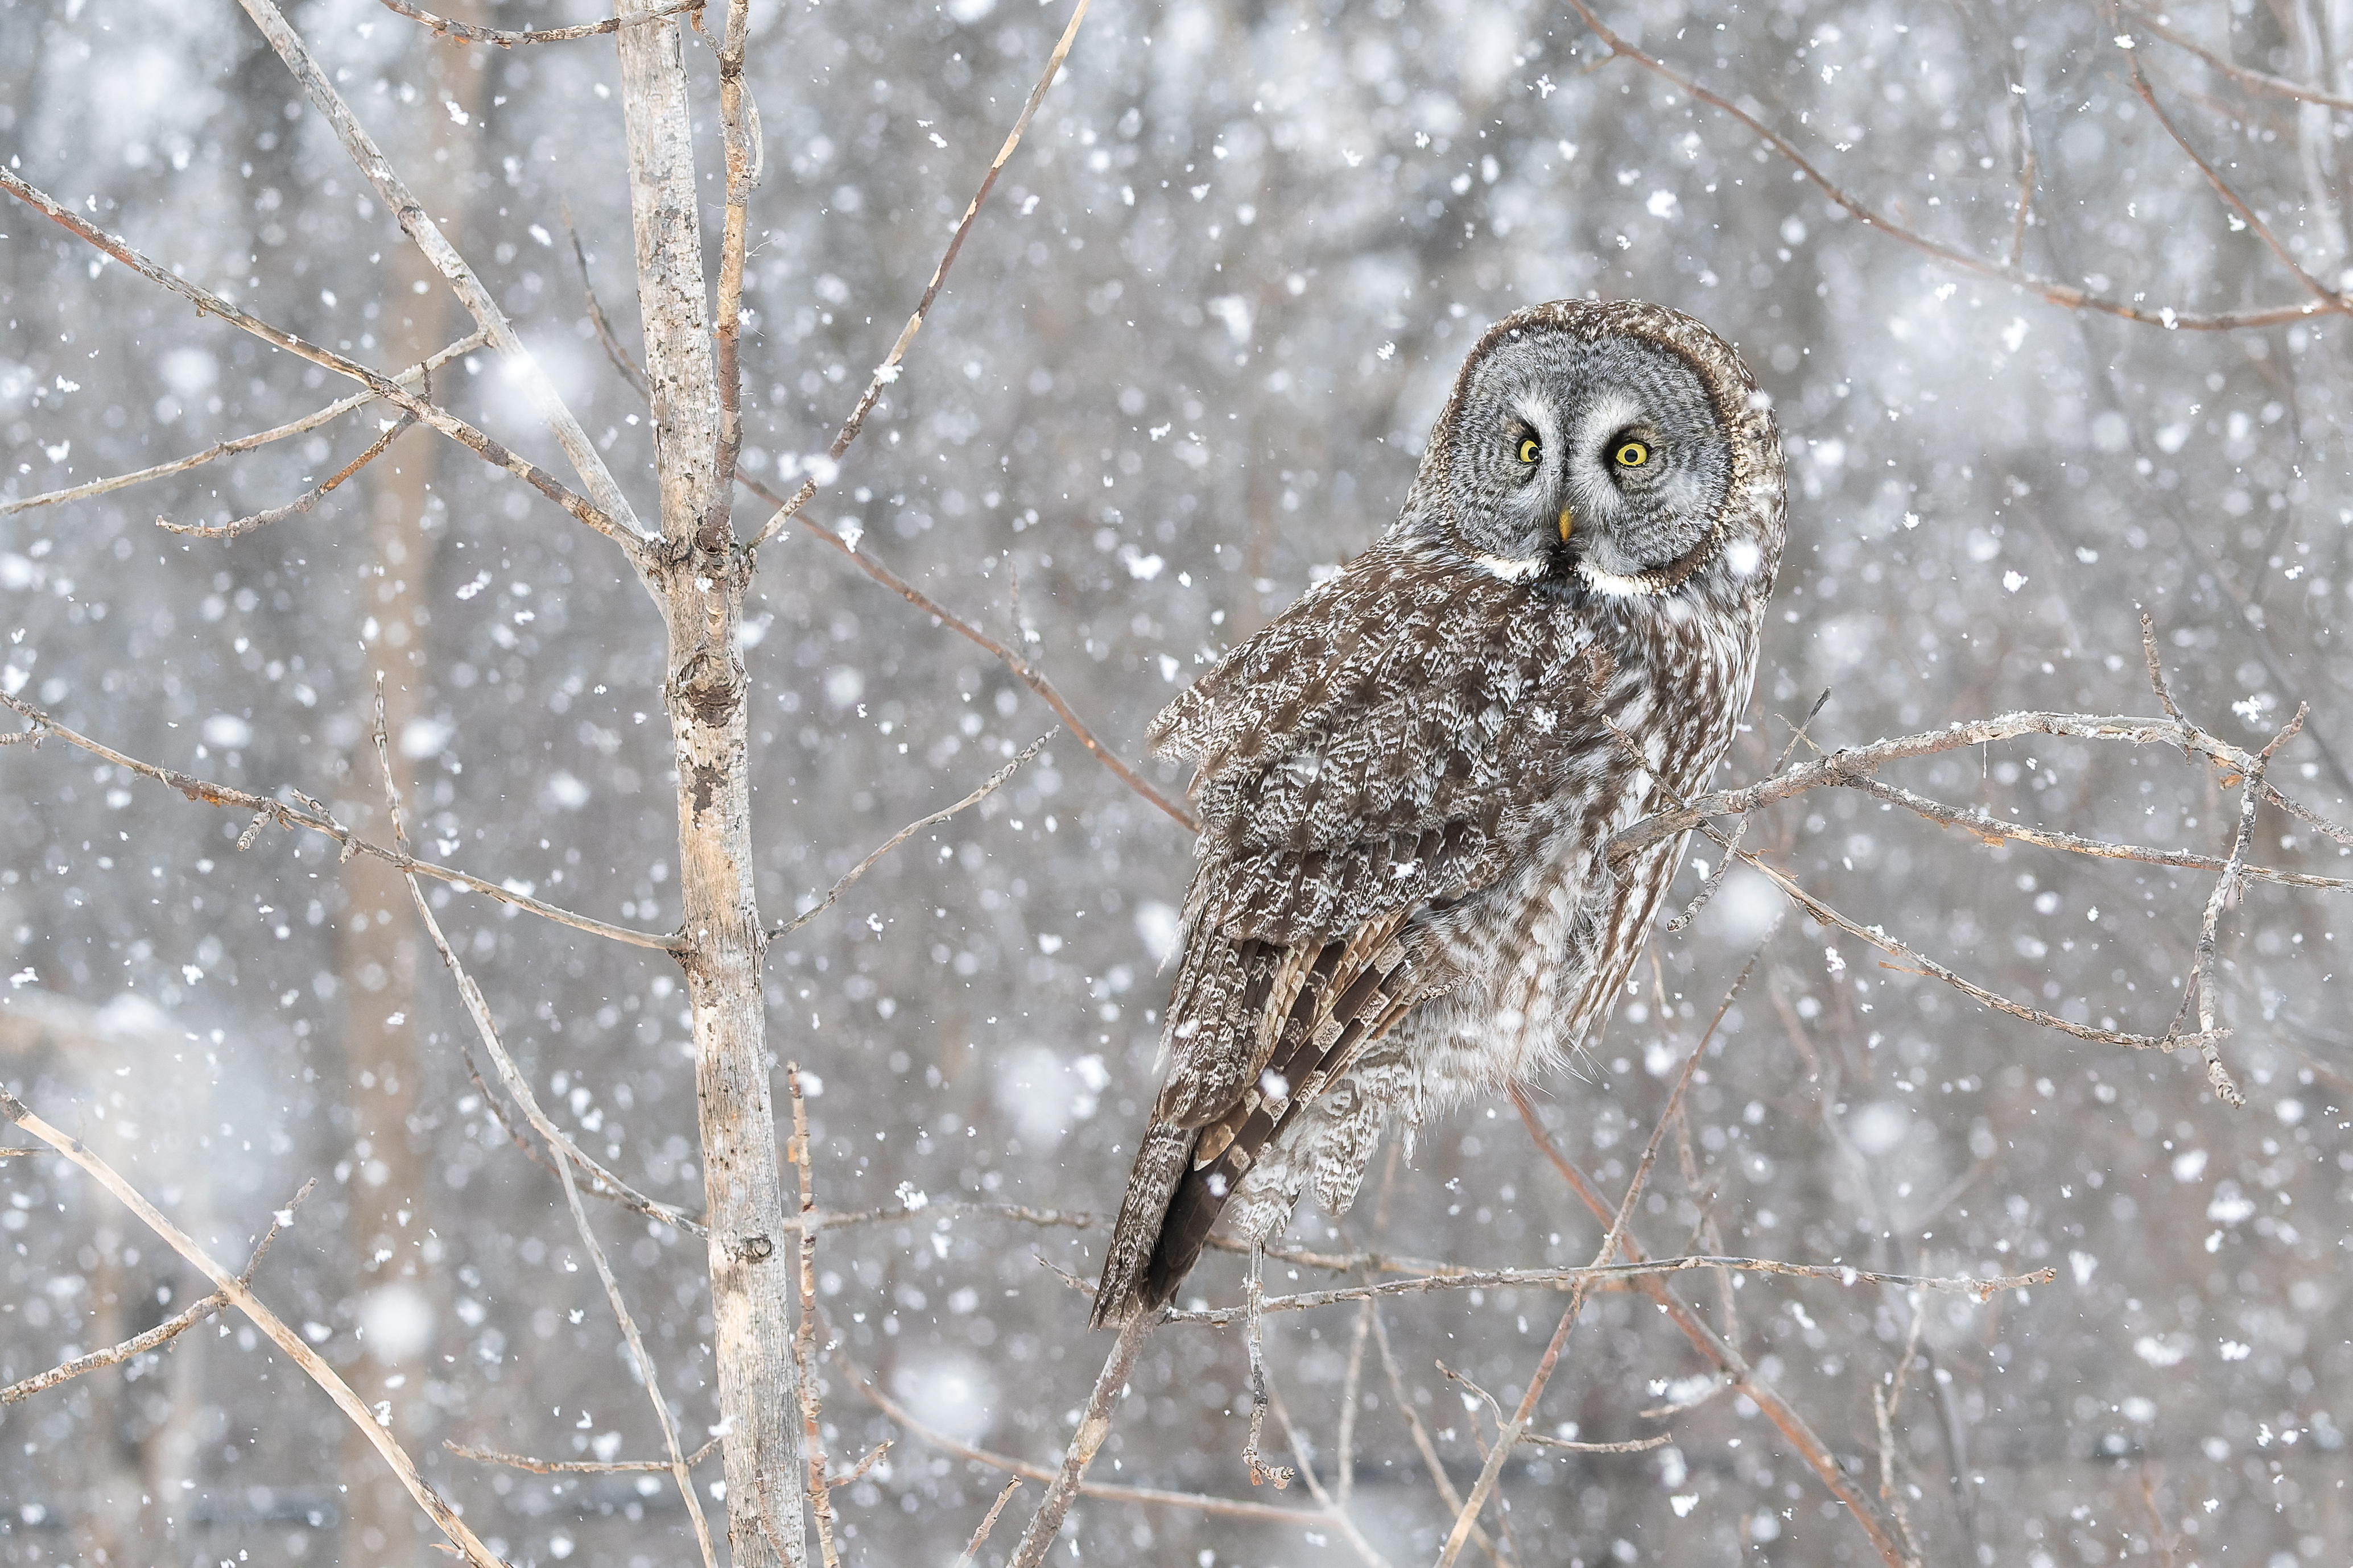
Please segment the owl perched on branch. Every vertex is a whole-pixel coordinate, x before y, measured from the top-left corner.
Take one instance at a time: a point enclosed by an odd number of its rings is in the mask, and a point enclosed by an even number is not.
[[[1664,841],[1611,869],[1603,850],[1613,833],[1668,802],[1700,793],[1746,709],[1785,531],[1784,461],[1769,407],[1735,350],[1696,321],[1657,305],[1562,300],[1525,309],[1493,326],[1466,358],[1398,521],[1384,538],[1229,656],[1156,718],[1149,735],[1158,752],[1198,763],[1191,791],[1202,822],[1163,1046],[1167,1067],[1111,1238],[1093,1319],[1117,1325],[1169,1301],[1229,1205],[1243,1237],[1264,1239],[1308,1187],[1327,1214],[1347,1208],[1382,1132],[1534,1074],[1572,1053],[1608,1015],[1680,861],[1683,839]]]

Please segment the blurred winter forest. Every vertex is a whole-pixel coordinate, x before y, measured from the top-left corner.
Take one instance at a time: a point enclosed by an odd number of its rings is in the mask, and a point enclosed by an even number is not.
[[[1093,734],[1176,797],[1138,738],[1184,683],[1393,518],[1460,357],[1488,321],[1565,295],[1639,296],[1691,311],[1739,346],[1770,392],[1791,454],[1791,534],[1748,731],[1716,784],[2013,709],[2163,717],[2142,652],[2146,608],[2174,700],[2205,731],[2258,752],[2307,703],[2264,776],[2325,820],[2353,815],[2353,3],[2203,0],[2163,16],[2081,0],[1098,1],[861,438],[825,458],[1071,17],[1027,0],[756,5],[746,75],[765,155],[749,213],[742,471],[772,492],[819,481],[801,520],[762,550],[743,627],[759,900],[771,924],[814,905],[883,840],[970,793],[1050,731],[1046,748],[992,795],[923,830],[766,952],[771,1054],[803,1068],[816,1201],[821,1432],[842,1563],[946,1563],[1009,1478],[976,1453],[1051,1466],[1110,1337],[1082,1331],[1112,1205],[1154,1086],[1188,836],[1103,764],[1007,663],[876,581],[883,564],[1049,679]],[[2353,1533],[2353,1026],[2335,973],[2348,849],[2181,747],[2033,734],[1889,764],[1883,777],[1979,825],[1942,826],[1860,788],[1824,787],[1746,819],[1739,848],[1821,903],[1977,985],[2091,1031],[2167,1037],[2200,963],[2243,1108],[2220,1100],[2194,1045],[2177,1053],[2073,1037],[1981,1005],[1736,865],[1686,931],[1656,932],[1630,994],[1529,1110],[1599,1219],[1508,1100],[1429,1129],[1337,1221],[1305,1206],[1265,1271],[1269,1298],[1426,1276],[1591,1262],[1679,1068],[1707,1037],[1630,1228],[1651,1256],[1725,1255],[1830,1268],[1605,1279],[1587,1299],[1533,1429],[1634,1450],[1512,1453],[1466,1562],[2339,1563]],[[231,1269],[304,1183],[319,1180],[253,1278],[493,1551],[517,1563],[691,1561],[687,1509],[663,1469],[545,1472],[446,1447],[586,1463],[664,1452],[627,1348],[543,1151],[498,1081],[399,877],[329,842],[194,802],[49,735],[0,751],[0,1085],[79,1138]],[[419,855],[607,922],[676,930],[680,850],[660,617],[610,542],[431,430],[413,429],[310,510],[228,540],[165,533],[281,507],[363,453],[384,405],[137,488],[37,504],[301,416],[353,390],[108,261],[28,205],[0,208],[0,582],[5,692],[135,758],[389,833],[373,738],[378,670]],[[1432,1561],[1567,1294],[1557,1282],[1458,1283],[1269,1313],[1267,1448],[1303,1473],[1254,1488],[1240,1458],[1250,1410],[1239,1323],[1172,1322],[1147,1343],[1056,1558],[1111,1564]],[[192,281],[390,375],[473,330],[236,6],[0,0],[0,163]],[[654,495],[611,36],[514,48],[441,39],[371,0],[317,0],[288,14],[450,240],[475,265],[638,505]],[[0,1407],[0,1562],[396,1563],[438,1562],[437,1535],[348,1419],[239,1313]],[[586,1152],[659,1204],[702,1208],[693,1045],[677,963],[475,893],[426,885],[541,1105]],[[210,1287],[66,1156],[11,1130],[0,1161],[0,1385],[130,1339]],[[717,1426],[711,1278],[694,1236],[596,1200],[587,1208],[691,1452]],[[480,349],[429,381],[432,398],[550,468],[563,462],[515,379]],[[722,189],[714,42],[721,6],[688,33],[714,254]],[[2006,838],[1987,820],[2154,848],[2176,864]],[[1242,1262],[1213,1252],[1179,1304],[1231,1307]],[[511,29],[595,14],[514,2],[452,15]],[[1987,1279],[2056,1271],[1981,1295],[1838,1273]],[[981,1552],[1003,1562],[1041,1489],[1033,1476]],[[1694,837],[1680,908],[1725,858]]]

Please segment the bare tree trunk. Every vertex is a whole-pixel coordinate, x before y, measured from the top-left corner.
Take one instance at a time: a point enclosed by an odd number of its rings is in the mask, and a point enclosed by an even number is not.
[[[649,576],[668,630],[668,701],[677,771],[684,968],[693,1014],[699,1104],[710,1230],[710,1268],[732,1552],[738,1568],[804,1563],[805,1548],[789,1312],[790,1269],[784,1237],[779,1155],[770,1091],[761,975],[765,944],[754,893],[740,622],[753,557],[732,540],[720,468],[721,398],[701,250],[689,93],[677,21],[624,27],[619,36],[639,294],[655,425],[662,538]]]

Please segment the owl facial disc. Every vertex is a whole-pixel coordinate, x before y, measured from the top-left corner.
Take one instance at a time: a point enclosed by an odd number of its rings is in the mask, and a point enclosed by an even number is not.
[[[1459,546],[1488,570],[1509,580],[1553,578],[1602,589],[1655,593],[1654,575],[1694,552],[1725,506],[1732,465],[1730,444],[1707,386],[1693,364],[1668,345],[1617,333],[1593,335],[1551,324],[1534,323],[1502,335],[1468,368],[1451,426],[1438,435],[1449,446],[1442,480],[1447,514]]]

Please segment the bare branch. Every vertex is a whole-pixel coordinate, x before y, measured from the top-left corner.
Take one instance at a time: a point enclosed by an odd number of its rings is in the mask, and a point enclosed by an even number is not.
[[[2339,110],[2353,110],[2353,100],[2329,95],[2285,79],[2240,66],[2169,27],[2153,13],[2133,0],[2123,0],[2125,7],[2133,14],[2135,26],[2195,56],[2221,74],[2254,89]]]
[[[543,1474],[585,1474],[670,1472],[673,1465],[670,1459],[634,1461],[576,1461],[549,1460],[473,1447],[445,1438],[441,1446],[447,1451],[470,1460]],[[721,1449],[723,1439],[714,1437],[685,1459],[689,1468],[699,1464]]]
[[[793,1342],[797,1360],[810,1505],[816,1520],[822,1560],[827,1568],[837,1568],[838,1557],[826,1478],[829,1468],[822,1440],[821,1406],[815,1378],[816,1290],[814,1267],[818,1229],[808,1222],[816,1208],[805,1100],[797,1062],[786,1065],[793,1131],[788,1155],[797,1170],[799,1215],[798,1268],[799,1316]]]
[[[1597,1442],[1562,1438],[1534,1432],[1522,1432],[1516,1441],[1523,1446],[1535,1446],[1570,1452],[1619,1454],[1651,1451],[1674,1441],[1672,1433],[1662,1433],[1650,1437],[1609,1442]]]
[[[590,439],[557,394],[493,297],[442,234],[364,130],[272,0],[238,0],[300,84],[316,110],[328,121],[361,174],[522,381],[534,407],[607,518],[602,531],[628,543],[633,564],[643,570],[646,531]]]
[[[1388,1568],[1388,1560],[1366,1539],[1341,1501],[1317,1478],[1305,1437],[1293,1421],[1277,1391],[1270,1384],[1267,1393],[1272,1408],[1297,1464],[1297,1473],[1334,1529],[1341,1532],[1366,1568]],[[1345,1456],[1339,1462],[1345,1476]]]
[[[979,1552],[1003,1510],[1023,1483],[1021,1479],[1017,1478],[1008,1481],[1000,1491],[963,1552],[955,1561],[954,1568],[971,1568],[976,1563]]]
[[[451,1507],[424,1480],[413,1460],[322,1356],[251,1291],[245,1280],[213,1259],[89,1147],[44,1121],[5,1089],[0,1087],[0,1114],[63,1155],[107,1188],[156,1236],[205,1275],[312,1381],[320,1386],[375,1448],[414,1499],[473,1568],[504,1568]]]
[[[1683,910],[1667,923],[1666,930],[1671,933],[1678,933],[1687,928],[1715,895],[1737,856],[1738,850],[1748,819],[1745,814],[1736,817],[1729,837],[1723,840],[1724,852],[1713,869],[1704,878],[1702,887]]]
[[[2302,728],[2308,710],[2301,704],[2295,715],[2256,758],[2241,791],[2241,805],[2231,854],[2204,908],[2200,931],[2179,1013],[2168,1031],[2168,1040],[2179,1034],[2195,997],[2200,1017],[2200,1047],[2207,1067],[2211,1085],[2218,1098],[2235,1108],[2244,1107],[2245,1100],[2222,1064],[2215,1045],[2217,1007],[2211,977],[2216,956],[2220,916],[2238,884],[2253,826],[2263,772],[2277,749]]]
[[[1029,1522],[1007,1568],[1039,1568],[1053,1545],[1072,1498],[1081,1490],[1085,1471],[1111,1429],[1113,1402],[1124,1392],[1134,1364],[1155,1323],[1149,1314],[1140,1314],[1123,1326],[1084,1406],[1060,1468],[1052,1476],[1045,1497]]]
[[[1511,1419],[1499,1423],[1498,1437],[1454,1522],[1439,1557],[1439,1568],[1450,1568],[1459,1555],[1472,1524],[1496,1487],[1504,1465],[1532,1421],[1538,1403],[1584,1304],[1588,1286],[1582,1279],[1572,1285],[1569,1300]],[[1763,953],[1762,942],[1728,990],[1701,1038],[1686,1058],[1593,1262],[1596,1268],[1605,1265],[1619,1247],[1669,1125],[1672,1123],[1690,1080],[1716,1030]],[[1764,942],[1769,943],[1775,931],[1768,931]]]
[[[1410,1436],[1450,1515],[1459,1516],[1462,1509],[1461,1496],[1448,1474],[1422,1419],[1406,1391],[1377,1305],[1367,1303],[1373,1314],[1373,1332],[1395,1405],[1407,1421]],[[1504,1561],[1494,1545],[1474,1521],[1471,1531],[1471,1540],[1500,1568]]]
[[[1707,818],[1743,815],[1824,785],[1843,785],[1892,762],[2035,734],[2143,745],[2178,745],[2243,774],[2253,767],[2254,754],[2211,735],[2177,715],[2167,719],[2015,710],[1980,721],[1955,721],[1944,729],[1893,738],[1839,751],[1747,786],[1714,792],[1632,823],[1610,840],[1607,854],[1618,865],[1662,839],[1695,828]]]
[[[1912,1367],[1916,1358],[1926,1317],[1915,1300],[1905,1353],[1889,1379],[1893,1393],[1875,1384],[1872,1391],[1880,1447],[1880,1500],[1890,1513],[1910,1564],[1920,1568],[1922,1558],[1909,1521],[1908,1511],[1896,1482],[1897,1453],[1893,1426]]]
[[[401,0],[379,0],[387,9],[426,26],[436,37],[457,43],[489,45],[503,48],[574,40],[613,33],[622,27],[656,21],[682,13],[701,11],[708,0],[675,0],[646,11],[607,18],[597,22],[543,30],[512,30],[483,27],[439,16]]]
[[[1119,780],[1189,832],[1198,832],[1198,822],[1186,807],[1171,799],[1095,737],[1048,678],[1008,645],[945,608],[880,561],[860,550],[856,544],[804,514],[796,520],[805,531],[838,550],[872,579],[994,657],[1042,700],[1080,742]],[[737,481],[774,504],[782,504],[773,489],[739,473]]]
[[[671,1472],[689,1513],[705,1568],[716,1568],[715,1548],[667,1402],[661,1394],[658,1370],[643,1342],[585,1209],[569,1160],[558,1159],[557,1171],[577,1235],[601,1282],[669,1451]],[[504,1066],[505,1054],[487,1002],[447,940],[414,873],[404,878],[430,941],[455,979],[461,1001],[487,1049]],[[406,847],[401,798],[390,761],[381,673],[377,679],[375,740],[389,812],[398,841]],[[509,1086],[549,1143],[568,1152],[571,1147],[544,1118],[518,1076]]]
[[[947,806],[908,824],[848,871],[814,906],[770,931],[768,939],[772,942],[791,934],[829,907],[872,866],[912,836],[925,827],[944,821],[977,804],[1000,787],[1050,742],[1055,732],[1051,729],[1025,748],[970,794]]]
[[[1681,90],[1736,120],[1788,162],[1830,200],[1862,224],[1962,270],[2017,287],[2063,308],[2093,310],[2171,330],[2227,331],[2277,325],[2306,318],[2326,308],[2318,302],[2219,313],[2181,312],[2166,307],[2153,310],[1991,261],[1907,228],[1883,215],[1834,182],[1790,142],[1753,114],[1636,47],[1605,26],[1583,0],[1567,0],[1570,6],[1616,58],[1623,58],[1674,84]]]
[[[627,531],[596,504],[569,489],[552,476],[457,416],[412,396],[398,383],[347,357],[290,334],[218,296],[159,266],[121,239],[83,221],[75,212],[16,176],[11,171],[0,167],[0,189],[31,205],[62,227],[152,281],[195,305],[200,312],[216,315],[280,349],[366,385],[374,396],[417,416],[424,423],[465,446],[486,461],[523,479],[580,521],[606,534],[627,540]]]
[[[1059,74],[1092,1],[1080,0],[1015,124],[972,197],[916,307],[888,354],[875,371],[827,453],[828,461],[836,465],[860,431],[864,421],[884,387],[897,380],[901,363],[927,316],[970,229],[1002,170],[1012,156],[1049,88]],[[812,473],[789,500],[776,500],[778,509],[750,543],[754,550],[772,540],[816,494],[819,482]]]
[[[1264,1252],[1262,1245],[1253,1245],[1250,1253],[1246,1279],[1245,1318],[1251,1403],[1248,1432],[1242,1454],[1245,1469],[1252,1487],[1270,1483],[1278,1490],[1286,1489],[1294,1476],[1289,1468],[1263,1464],[1260,1449],[1262,1424],[1270,1404],[1268,1383],[1263,1363],[1261,1323],[1261,1272]]]
[[[0,703],[31,721],[38,734],[51,734],[105,761],[174,789],[199,804],[249,811],[286,830],[302,829],[336,840],[344,859],[362,854],[385,861],[399,872],[434,879],[591,934],[639,947],[667,952],[682,952],[687,944],[681,936],[642,931],[577,914],[473,875],[362,839],[316,803],[290,805],[147,763],[119,752],[59,722],[51,714],[18,698],[0,693]]]
[[[261,432],[224,441],[195,454],[149,468],[23,499],[0,501],[0,517],[36,507],[73,501],[164,478],[316,429],[375,400],[373,392],[348,396],[301,418]],[[450,361],[480,348],[488,342],[487,335],[479,331],[442,349],[425,361],[397,374],[393,380],[405,388]]]
[[[2139,55],[2127,37],[2117,40],[2126,57],[2127,79],[2130,86],[2174,142],[2199,170],[2212,189],[2274,256],[2327,310],[2353,314],[2353,305],[2306,270],[2255,210],[2237,192],[2206,157],[2197,150],[2160,104],[2139,63]]]
[[[114,1346],[81,1356],[0,1390],[0,1405],[14,1403],[93,1370],[124,1362],[164,1343],[198,1322],[227,1308],[231,1299],[224,1292],[216,1292],[195,1302],[155,1327]],[[316,1185],[315,1177],[306,1182],[286,1207],[273,1214],[270,1224],[237,1279],[248,1287],[280,1230],[292,1222],[293,1214]],[[6,1150],[0,1154],[27,1153],[31,1150]]]
[[[1968,830],[1990,845],[2010,840],[2063,852],[2189,869],[2221,870],[2227,863],[2223,858],[2183,850],[2169,850],[2099,839],[1997,819],[1982,809],[1961,809],[1869,777],[1841,781],[1843,785],[1912,812],[1930,821]],[[2251,865],[2239,868],[2241,878],[2327,891],[2353,891],[2353,879],[2332,878]]]
[[[1739,1352],[1707,1325],[1662,1278],[1641,1277],[1636,1280],[1694,1348],[1767,1415],[1862,1528],[1890,1568],[1907,1568],[1897,1543],[1839,1462],[1804,1418],[1770,1383],[1755,1373]],[[1514,1089],[1511,1096],[1533,1141],[1597,1219],[1608,1220],[1613,1212],[1588,1179],[1553,1145],[1525,1093]],[[1644,1261],[1643,1252],[1630,1227],[1620,1238],[1619,1250],[1631,1262]]]
[[[2014,216],[2007,268],[2014,272],[2020,268],[2025,235],[2031,211],[2037,153],[2031,143],[2025,149],[2020,178],[2020,192]]]
[[[1741,859],[1767,878],[1820,924],[1832,926],[1880,950],[1899,963],[1889,967],[1937,979],[1984,1005],[2018,1019],[2089,1041],[2169,1053],[2185,1046],[2198,1046],[2203,1052],[2212,1039],[2229,1033],[2148,1036],[2081,1025],[1983,988],[1876,927],[1866,927],[1841,913],[1799,885],[1788,876],[1753,855],[1743,853]]]
[[[608,360],[642,399],[651,395],[643,372],[620,342],[602,308],[591,279],[585,250],[576,229],[567,199],[559,202],[559,215],[579,269],[588,317]]]
[[[386,426],[375,442],[345,466],[293,501],[283,506],[216,525],[175,523],[159,515],[154,522],[166,531],[187,536],[207,538],[233,538],[310,510],[322,499],[381,454],[418,420],[415,414],[404,412],[400,418]]]
[[[1607,1288],[1648,1277],[1702,1270],[1756,1273],[1788,1278],[1828,1280],[1848,1287],[1863,1284],[1969,1295],[1981,1302],[1996,1292],[2049,1283],[2056,1275],[2049,1268],[2023,1275],[1978,1278],[1968,1276],[1936,1277],[1884,1273],[1838,1264],[1800,1264],[1754,1257],[1693,1254],[1628,1263],[1558,1268],[1470,1268],[1360,1285],[1265,1298],[1260,1310],[1265,1313],[1302,1311],[1356,1301],[1461,1289],[1553,1289],[1581,1284]],[[1221,1327],[1248,1320],[1245,1308],[1166,1310],[1161,1321]]]
[[[1326,1521],[1320,1510],[1282,1507],[1249,1500],[1082,1481],[1076,1489],[1082,1495],[1107,1501],[1190,1509],[1213,1515],[1314,1528]],[[1051,1482],[1059,1478],[1058,1468],[971,1447],[929,1427],[872,1382],[844,1363],[843,1370],[863,1394],[892,1421],[937,1451],[1027,1479]]]

